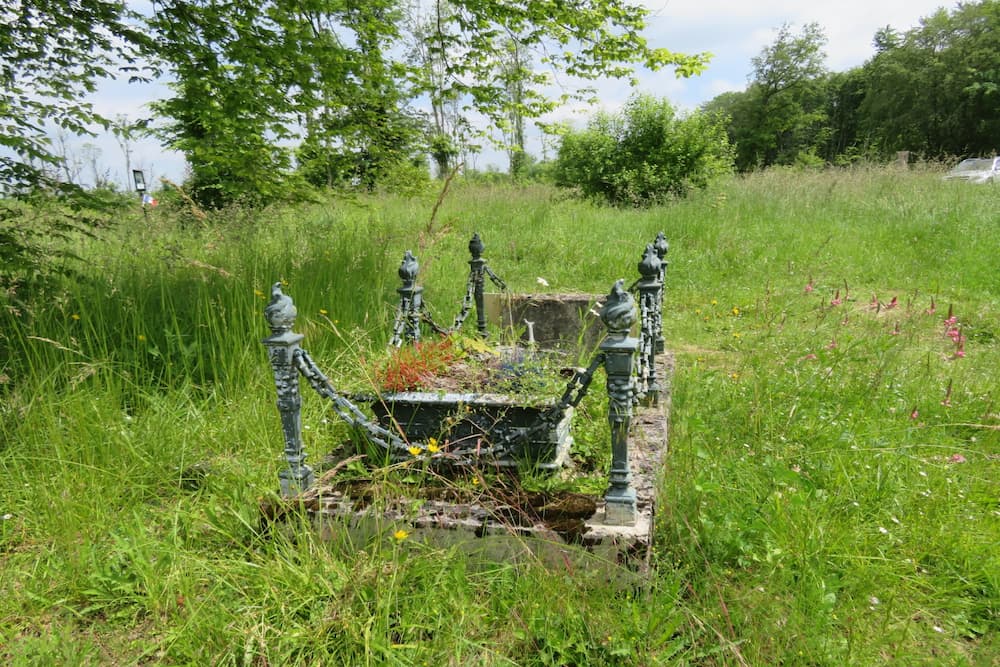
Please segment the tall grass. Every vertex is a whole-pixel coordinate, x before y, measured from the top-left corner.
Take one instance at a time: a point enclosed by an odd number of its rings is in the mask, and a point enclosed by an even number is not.
[[[835,172],[769,172],[730,181],[669,207],[639,212],[594,207],[545,188],[456,187],[431,223],[432,198],[335,201],[250,215],[236,211],[192,227],[164,212],[125,218],[105,243],[79,242],[86,275],[46,299],[10,297],[0,318],[0,604],[0,655],[13,664],[671,664],[995,664],[1000,657],[1000,506],[998,502],[998,305],[994,190],[941,183],[934,174],[861,169]],[[411,248],[421,261],[425,298],[439,320],[450,321],[464,292],[470,235],[481,233],[490,265],[514,290],[606,292],[616,277],[634,278],[643,249],[662,228],[671,241],[664,322],[668,346],[677,353],[670,446],[656,526],[655,567],[649,590],[623,594],[577,572],[549,570],[531,562],[471,562],[459,552],[394,537],[394,525],[362,545],[341,536],[325,541],[303,524],[281,533],[262,530],[256,504],[277,487],[281,440],[262,338],[267,333],[261,313],[272,281],[282,280],[298,306],[305,344],[338,378],[356,377],[388,337],[401,254]],[[307,446],[314,461],[329,443],[318,402],[306,400]],[[950,305],[958,323],[944,325]]]

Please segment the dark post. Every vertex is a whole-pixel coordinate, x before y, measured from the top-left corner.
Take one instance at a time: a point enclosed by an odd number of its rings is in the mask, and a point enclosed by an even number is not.
[[[655,310],[655,354],[663,353],[665,349],[665,340],[662,334],[662,311],[665,283],[665,274],[668,262],[665,258],[666,254],[669,249],[669,244],[663,231],[659,231],[653,244],[660,263],[658,278],[660,285]]]
[[[420,336],[420,323],[422,300],[422,287],[415,285],[419,268],[419,264],[411,251],[407,250],[397,273],[404,283],[397,290],[400,296],[400,311],[404,324],[404,331],[403,336],[406,342],[411,343],[419,342]]]
[[[469,243],[468,248],[472,257],[469,261],[470,269],[470,278],[473,284],[475,305],[477,314],[477,329],[480,337],[487,338],[487,322],[484,302],[485,260],[481,258],[485,247],[478,233],[475,233]]]
[[[642,375],[640,379],[646,402],[651,405],[657,405],[660,388],[657,382],[655,361],[658,334],[656,318],[658,306],[658,298],[661,293],[662,285],[659,280],[660,270],[660,262],[653,244],[647,244],[643,258],[637,266],[641,277],[637,284],[640,302],[641,348],[639,352],[641,356]]]
[[[612,460],[609,478],[610,484],[605,497],[605,523],[612,525],[634,525],[637,517],[636,493],[631,481],[628,446],[628,435],[635,391],[635,381],[632,373],[635,353],[639,343],[637,339],[629,336],[630,329],[635,320],[635,306],[630,294],[623,289],[623,280],[618,280],[613,287],[601,312],[601,318],[609,332],[599,348],[604,355],[609,403],[609,421],[611,429]]]
[[[294,361],[304,335],[292,333],[297,311],[291,298],[283,294],[280,282],[274,284],[271,291],[271,300],[265,309],[264,313],[273,334],[262,341],[267,348],[274,375],[277,392],[277,406],[280,414],[284,440],[284,452],[289,467],[279,473],[281,495],[285,497],[293,496],[311,486],[314,480],[313,470],[305,463],[306,456],[301,435],[301,398],[299,392],[298,370]]]

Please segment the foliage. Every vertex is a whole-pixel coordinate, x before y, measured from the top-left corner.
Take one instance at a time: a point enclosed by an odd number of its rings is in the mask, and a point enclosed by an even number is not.
[[[591,119],[586,130],[567,132],[562,139],[555,168],[557,185],[578,188],[586,196],[601,199],[616,205],[644,206],[686,196],[693,189],[706,187],[712,178],[725,173],[732,167],[732,153],[722,123],[708,114],[698,112],[679,117],[666,99],[659,100],[647,95],[639,95],[632,98],[620,115],[600,113]]]
[[[736,166],[741,171],[778,164],[794,164],[801,154],[815,153],[823,142],[826,122],[823,47],[827,39],[818,24],[809,23],[796,35],[786,23],[779,29],[776,39],[752,59],[753,73],[747,91],[722,94],[705,105],[704,110],[729,115],[729,136],[736,148]]]
[[[446,372],[448,368],[458,357],[451,338],[444,338],[436,341],[425,341],[403,346],[393,351],[393,353],[376,372],[377,385],[382,391],[399,392],[427,388],[434,378]]]
[[[824,71],[822,49],[826,38],[816,24],[806,25],[798,36],[786,25],[780,29],[776,40],[753,59],[752,81],[745,91],[723,93],[702,107],[731,117],[727,132],[736,147],[736,166],[741,171],[778,164],[847,163],[859,160],[893,158],[898,150],[935,158],[963,155],[988,155],[996,150],[1000,113],[1000,59],[1000,1],[965,2],[950,10],[941,9],[920,21],[920,25],[902,34],[888,26],[874,35],[875,56],[862,66],[838,74]]]
[[[372,2],[325,0],[305,5],[287,0],[252,2],[248,0],[157,0],[150,27],[156,37],[151,53],[174,77],[173,96],[154,107],[167,121],[156,130],[167,144],[185,153],[193,170],[191,190],[202,205],[216,206],[253,196],[267,202],[289,192],[292,162],[290,143],[305,137],[299,156],[306,179],[321,185],[357,181],[370,191],[384,174],[430,145],[440,176],[453,168],[457,143],[468,123],[453,116],[454,103],[488,118],[495,127],[511,127],[513,144],[523,147],[523,119],[541,115],[557,105],[537,89],[550,78],[529,70],[527,52],[558,44],[544,60],[550,69],[584,79],[628,75],[636,62],[654,68],[671,65],[685,76],[701,71],[707,56],[690,56],[647,47],[640,34],[647,11],[618,0],[589,0],[583,3],[533,3],[523,6],[489,0],[457,4],[436,3],[434,21],[406,21],[395,0]],[[425,92],[431,98],[434,126],[423,141],[424,126],[406,105]],[[413,30],[409,59],[394,55],[390,46],[403,38],[406,29]],[[516,45],[518,57],[510,59],[510,44]]]
[[[889,155],[898,150],[908,150],[929,156],[984,155],[996,150],[1000,129],[1000,0],[959,3],[953,10],[940,9],[903,35],[890,31],[880,34],[877,44],[880,51],[864,66],[869,85],[861,106],[863,131],[880,153]]]
[[[93,234],[98,225],[106,222],[115,202],[107,200],[104,193],[89,194],[61,178],[62,158],[51,144],[52,130],[83,135],[92,134],[95,126],[109,127],[110,122],[95,112],[91,104],[79,102],[82,96],[94,91],[98,81],[116,72],[139,76],[133,49],[146,39],[133,24],[135,17],[121,1],[75,0],[69,3],[39,1],[14,3],[4,8],[0,35],[0,198],[0,288],[27,282],[36,286],[54,273],[68,272],[73,254],[69,242],[79,234]]]

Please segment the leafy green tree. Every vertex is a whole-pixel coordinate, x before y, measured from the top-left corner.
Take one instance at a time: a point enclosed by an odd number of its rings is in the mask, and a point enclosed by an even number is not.
[[[747,115],[735,139],[737,146],[737,166],[742,170],[760,166],[794,163],[802,153],[814,153],[818,133],[825,122],[821,79],[826,72],[824,46],[827,39],[818,24],[811,23],[804,26],[797,36],[787,24],[781,27],[775,40],[752,59],[753,72],[744,105]]]
[[[898,150],[909,150],[932,156],[987,154],[1000,148],[1000,0],[983,0],[979,2],[960,2],[952,12],[942,9],[921,21],[919,26],[901,35],[890,30],[882,30],[876,37],[877,53],[865,66],[869,86],[860,108],[863,119],[862,132],[880,154],[889,155]]]
[[[592,100],[592,89],[585,83],[603,78],[630,78],[637,63],[654,70],[672,65],[679,76],[690,76],[702,72],[710,54],[685,55],[662,48],[651,48],[641,36],[649,10],[626,0],[581,0],[569,3],[557,0],[517,3],[506,0],[465,0],[453,2],[436,1],[434,14],[424,35],[428,55],[437,63],[433,79],[424,79],[422,91],[439,100],[461,100],[466,110],[487,118],[492,128],[502,128],[511,147],[512,169],[517,172],[523,155],[524,121],[543,115],[570,99]],[[542,92],[558,78],[562,82],[574,80],[584,82],[577,88],[566,86],[554,98]],[[539,67],[528,67],[534,61]]]
[[[146,40],[122,2],[107,0],[15,0],[4,5],[0,27],[0,235],[0,283],[7,285],[41,276],[53,268],[59,270],[69,253],[57,240],[71,234],[91,231],[98,220],[101,201],[59,176],[63,161],[58,147],[52,144],[53,127],[63,133],[89,135],[97,127],[109,127],[109,121],[96,113],[91,105],[79,100],[95,90],[99,81],[120,71],[139,78],[134,46]]]
[[[711,114],[699,112],[680,117],[667,100],[639,94],[632,98],[620,114],[599,113],[592,118],[585,130],[568,132],[563,136],[554,170],[557,184],[566,187],[576,187],[586,196],[601,199],[615,205],[644,206],[686,196],[693,188],[705,188],[713,177],[731,171],[733,157],[723,121]]]

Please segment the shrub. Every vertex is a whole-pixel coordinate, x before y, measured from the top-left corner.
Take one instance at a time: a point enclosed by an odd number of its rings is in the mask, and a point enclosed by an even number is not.
[[[667,100],[638,94],[630,100],[621,114],[598,113],[583,131],[571,131],[563,137],[555,167],[556,185],[578,188],[585,196],[604,200],[615,205],[646,206],[685,196],[694,188],[705,188],[712,178],[732,171],[733,151],[720,118],[700,112],[679,116]]]

